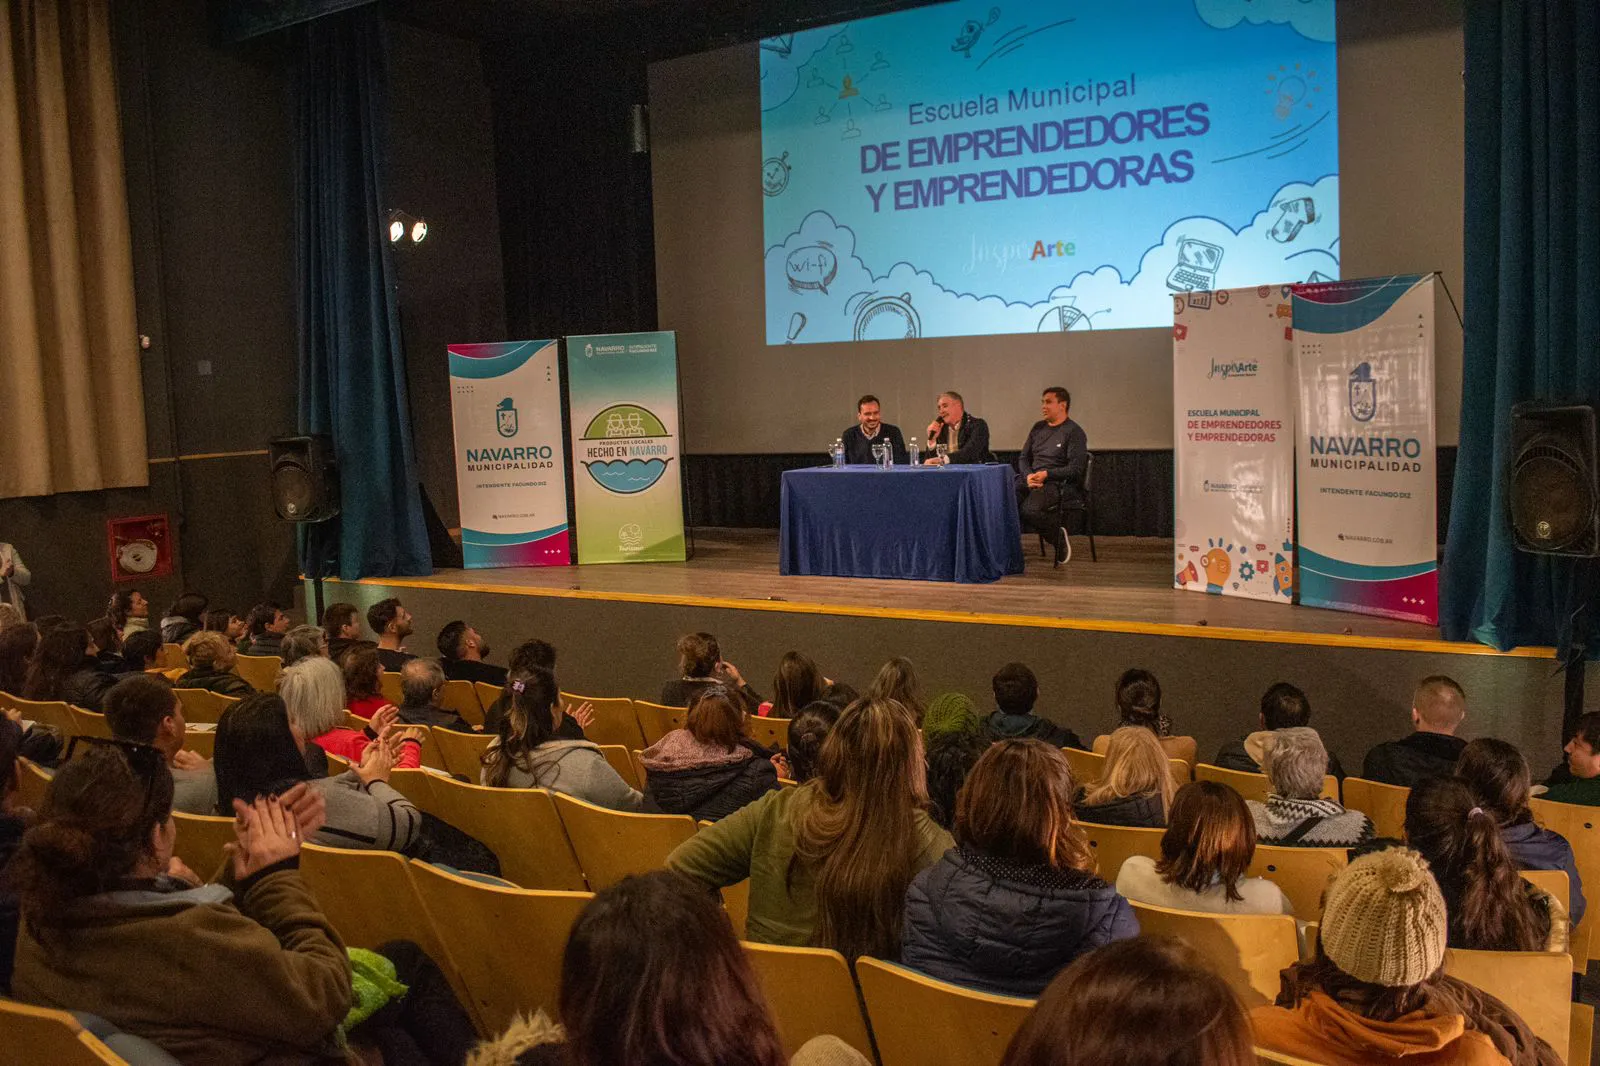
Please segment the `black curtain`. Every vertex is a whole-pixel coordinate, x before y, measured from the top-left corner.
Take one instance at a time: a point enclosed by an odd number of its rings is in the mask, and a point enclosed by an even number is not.
[[[342,513],[336,520],[303,527],[302,564],[306,575],[344,578],[431,574],[431,562],[418,486],[382,187],[384,59],[381,18],[376,4],[317,19],[297,28],[296,127],[297,278],[299,329],[299,421],[302,432],[331,434],[340,465]]]
[[[1459,459],[1441,593],[1441,627],[1449,639],[1476,640],[1504,649],[1525,644],[1556,644],[1565,650],[1587,646],[1590,657],[1600,654],[1594,563],[1518,553],[1505,512],[1512,405],[1538,399],[1600,403],[1600,161],[1600,5],[1593,0],[1506,0],[1465,5],[1466,79],[1466,327]]]

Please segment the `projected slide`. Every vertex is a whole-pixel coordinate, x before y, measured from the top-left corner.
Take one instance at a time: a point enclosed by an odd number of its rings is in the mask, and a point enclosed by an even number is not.
[[[760,49],[767,340],[774,344],[1166,326],[1183,292],[1340,277],[1334,0],[1012,0],[965,0],[762,40]]]

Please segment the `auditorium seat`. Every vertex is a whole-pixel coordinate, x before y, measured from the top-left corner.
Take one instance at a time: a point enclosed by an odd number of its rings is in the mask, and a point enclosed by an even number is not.
[[[856,961],[856,972],[883,1066],[996,1066],[1035,1001],[982,993],[939,981],[901,966],[864,956]]]
[[[435,730],[427,726],[397,724],[396,728],[407,730],[416,737],[421,746],[419,755],[422,766],[442,770],[448,770],[436,739]]]
[[[516,1015],[543,1009],[550,1017],[557,1017],[562,955],[571,926],[593,894],[586,892],[542,891],[503,887],[456,875],[420,861],[410,863],[411,878],[424,909],[444,943],[466,992],[466,1001],[487,1034],[502,1033]]]
[[[0,1042],[0,1066],[128,1066],[128,1061],[114,1051],[98,1037],[89,1032],[80,1021],[68,1012],[29,1005],[0,998],[0,1030],[6,1035]],[[139,1061],[148,1066],[175,1065],[178,1061],[139,1039],[142,1046]],[[161,1055],[158,1059],[144,1049],[154,1049]]]
[[[1277,884],[1293,905],[1296,917],[1304,921],[1320,920],[1322,909],[1322,895],[1332,877],[1349,864],[1347,849],[1258,845],[1246,876],[1267,878]]]
[[[1191,769],[1198,761],[1197,753],[1198,749],[1196,738],[1192,736],[1169,736],[1161,738],[1161,743],[1169,758],[1181,760],[1188,764]],[[1109,735],[1100,735],[1095,738],[1091,746],[1095,753],[1104,755],[1109,745]]]
[[[629,786],[637,790],[643,790],[643,781],[628,749],[621,745],[609,744],[599,744],[600,749],[608,763]]]
[[[1575,1066],[1592,1063],[1595,1019],[1595,1009],[1591,1005],[1575,1002],[1571,1006],[1571,1013],[1568,1057],[1567,1061]]]
[[[590,891],[600,892],[631,874],[641,874],[665,868],[667,856],[680,844],[692,838],[697,831],[695,820],[686,815],[642,814],[613,811],[558,792],[551,795]]]
[[[1306,1060],[1256,1047],[1255,1052],[1258,1062],[1262,1066],[1319,1066],[1319,1064]]]
[[[174,854],[205,882],[212,881],[222,868],[225,845],[235,842],[234,819],[230,817],[189,814],[175,810],[173,814],[176,830]]]
[[[425,909],[411,873],[409,860],[397,852],[340,848],[306,843],[301,849],[300,872],[322,910],[347,947],[374,949],[390,941],[405,940],[416,944],[440,967],[458,998],[470,1012],[473,1003],[455,965],[448,941],[450,926],[437,927]]]
[[[278,677],[282,669],[282,659],[276,655],[260,656],[237,654],[236,659],[236,672],[259,692],[272,693],[277,691]]]
[[[1143,855],[1160,860],[1160,842],[1166,830],[1159,828],[1145,828],[1109,826],[1079,821],[1078,826],[1084,831],[1098,865],[1099,877],[1114,884],[1123,863],[1131,855]]]
[[[1570,881],[1564,870],[1522,870],[1522,878],[1553,896],[1570,915],[1571,905]],[[1586,921],[1573,928],[1569,928],[1568,952],[1573,958],[1575,972],[1581,975],[1587,971],[1589,940],[1592,923]]]
[[[112,739],[112,732],[105,715],[69,705],[69,710],[73,723],[73,735],[81,735],[103,739]]]
[[[17,758],[19,783],[18,800],[19,805],[37,812],[41,807],[53,775],[50,771],[21,756]]]
[[[1567,953],[1479,951],[1452,948],[1446,951],[1444,973],[1464,981],[1501,1000],[1515,1011],[1537,1036],[1549,1043],[1563,1061],[1567,1061],[1572,1029],[1572,959]]]
[[[667,706],[640,700],[633,700],[638,723],[646,749],[658,742],[666,733],[685,725],[687,714],[687,708]]]
[[[397,671],[383,670],[379,676],[379,685],[380,693],[387,702],[397,707],[404,704],[404,695],[400,675]]]
[[[1405,805],[1411,789],[1355,777],[1347,777],[1342,784],[1343,803],[1347,808],[1365,813],[1373,823],[1377,837],[1404,838],[1404,825]]]
[[[462,717],[469,725],[480,726],[484,724],[483,706],[471,682],[460,680],[450,680],[445,683],[444,690],[439,702],[442,708],[453,711]]]
[[[175,688],[175,692],[187,721],[216,723],[227,708],[239,702],[239,698],[231,698],[202,689],[190,688]]]
[[[648,772],[642,761],[642,751],[636,748],[630,752],[630,760],[634,766],[637,779],[640,783],[638,787],[642,790],[648,782]]]
[[[486,711],[500,699],[504,691],[503,686],[480,681],[473,683],[474,692],[478,699],[480,706]]]
[[[1556,802],[1535,797],[1530,800],[1530,807],[1538,825],[1562,834],[1572,847],[1579,877],[1588,895],[1588,886],[1600,884],[1600,808]],[[1592,936],[1592,929],[1600,919],[1593,911],[1588,911],[1574,937],[1574,944],[1586,946],[1589,960],[1595,959],[1600,952],[1600,937]]]
[[[1195,780],[1210,781],[1228,785],[1246,799],[1265,803],[1271,790],[1270,781],[1266,774],[1233,770],[1209,764],[1201,763],[1194,767]],[[1339,781],[1332,775],[1327,773],[1324,777],[1320,795],[1324,798],[1338,801],[1340,797]]]
[[[788,730],[791,719],[754,716],[747,716],[747,735],[757,743],[769,749],[787,749]]]
[[[164,643],[158,651],[156,657],[156,667],[161,670],[182,669],[187,670],[189,663],[181,645],[174,643]]]
[[[390,771],[389,783],[393,788],[408,799],[420,810],[438,816],[438,804],[435,798],[432,782],[444,772],[425,767],[407,769],[397,768]]]
[[[482,768],[481,757],[495,737],[488,734],[475,734],[440,728],[434,731],[434,740],[446,771],[475,783],[479,781]]]
[[[214,725],[209,723],[195,723],[186,729],[183,746],[184,750],[188,750],[199,756],[208,760],[214,757],[215,731]]]
[[[1172,909],[1131,901],[1141,933],[1170,935],[1186,942],[1206,958],[1210,966],[1230,984],[1247,1009],[1273,1003],[1280,989],[1280,971],[1299,961],[1300,953],[1295,918],[1285,915],[1199,913]]]
[[[569,710],[585,703],[592,705],[593,721],[584,730],[585,736],[594,743],[601,745],[620,745],[626,750],[644,746],[633,701],[626,697],[590,697],[562,691],[561,698]]]
[[[436,775],[431,782],[437,817],[480,841],[498,856],[503,876],[515,884],[528,889],[584,891],[588,887],[548,790],[541,789],[492,788]]]
[[[1082,787],[1093,785],[1104,776],[1106,757],[1103,753],[1091,752],[1070,748],[1062,748],[1072,770],[1074,782]],[[1189,783],[1193,776],[1193,766],[1181,758],[1169,758],[1169,765],[1176,788]]]
[[[333,752],[326,752],[327,777],[335,777],[352,769],[351,761]]]
[[[62,701],[34,701],[12,696],[9,702],[25,721],[37,722],[50,726],[58,731],[64,736],[73,736],[77,727],[68,704]]]
[[[870,1058],[873,1051],[848,963],[838,952],[820,948],[775,946],[746,942],[744,948],[774,1018],[787,1057],[791,1057],[806,1041],[821,1035],[834,1035]]]

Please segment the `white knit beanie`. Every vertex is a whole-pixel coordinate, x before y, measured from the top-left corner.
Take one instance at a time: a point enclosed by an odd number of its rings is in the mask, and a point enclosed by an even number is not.
[[[1447,918],[1445,902],[1424,858],[1408,848],[1396,847],[1359,857],[1335,878],[1327,891],[1320,933],[1324,953],[1340,970],[1363,982],[1388,987],[1417,985],[1437,972],[1444,959],[1447,939]]]

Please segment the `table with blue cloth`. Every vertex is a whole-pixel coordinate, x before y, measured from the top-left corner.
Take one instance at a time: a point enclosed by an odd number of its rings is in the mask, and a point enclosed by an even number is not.
[[[791,470],[781,476],[780,572],[785,575],[864,577],[983,583],[1023,572],[1021,531],[1011,467],[997,465],[899,466],[886,468],[862,465]]]

